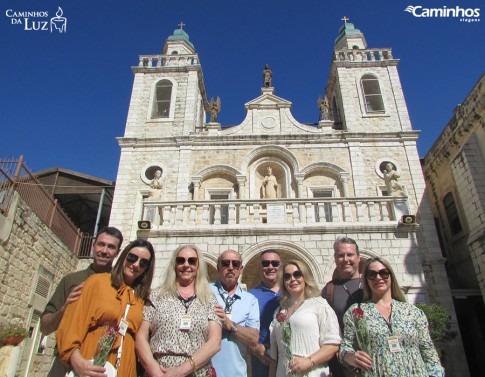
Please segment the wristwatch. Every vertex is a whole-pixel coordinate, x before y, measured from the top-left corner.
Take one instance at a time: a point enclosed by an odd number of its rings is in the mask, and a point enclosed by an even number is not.
[[[231,323],[231,332],[235,333],[236,331],[237,333],[237,325],[233,320]]]

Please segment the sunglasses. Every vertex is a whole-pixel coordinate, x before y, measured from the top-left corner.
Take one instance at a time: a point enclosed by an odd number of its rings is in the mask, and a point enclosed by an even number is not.
[[[390,274],[390,273],[388,269],[382,269],[378,271],[370,270],[368,270],[366,274],[366,278],[370,280],[375,280],[377,277],[378,274],[382,279],[386,280],[389,278]]]
[[[126,260],[129,264],[133,264],[137,262],[139,259],[139,264],[140,268],[145,269],[147,269],[150,265],[150,261],[149,259],[141,258],[137,255],[132,253],[128,253],[126,259]]]
[[[302,272],[299,270],[297,270],[292,273],[294,274],[287,273],[283,273],[283,278],[285,281],[289,281],[292,277],[295,279],[301,279],[303,276]]]
[[[275,268],[279,266],[281,262],[280,261],[272,260],[264,260],[260,262],[263,267],[269,267],[270,263]]]
[[[186,263],[187,261],[190,266],[196,266],[198,262],[198,261],[197,257],[191,257],[187,258],[181,257],[176,257],[176,261],[175,259],[177,265],[182,265]]]
[[[222,268],[229,268],[231,262],[234,269],[238,269],[240,268],[242,264],[240,260],[221,260],[221,264]]]

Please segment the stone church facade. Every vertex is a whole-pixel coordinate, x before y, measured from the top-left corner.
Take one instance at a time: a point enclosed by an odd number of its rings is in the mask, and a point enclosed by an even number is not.
[[[127,239],[148,238],[154,245],[157,253],[155,286],[160,283],[171,253],[179,244],[195,244],[202,249],[208,263],[211,277],[215,277],[217,255],[227,249],[239,250],[245,265],[241,282],[249,288],[258,283],[257,266],[259,252],[269,248],[278,248],[284,259],[295,258],[305,262],[320,286],[330,279],[334,270],[333,243],[338,236],[345,235],[357,239],[363,257],[382,256],[391,262],[410,302],[437,302],[447,307],[453,321],[455,315],[430,205],[425,192],[425,183],[416,146],[418,132],[412,129],[397,68],[399,60],[394,57],[390,48],[368,48],[364,35],[350,23],[344,23],[335,42],[332,64],[324,98],[320,98],[320,120],[316,126],[303,125],[291,115],[291,102],[276,95],[269,68],[262,82],[261,95],[245,104],[247,115],[241,124],[225,128],[217,122],[218,101],[208,101],[199,57],[186,32],[180,29],[167,39],[161,55],[141,55],[138,66],[133,67],[134,83],[124,137],[118,138],[121,154],[110,223],[120,228]],[[464,376],[469,375],[459,335],[450,346],[447,375]]]

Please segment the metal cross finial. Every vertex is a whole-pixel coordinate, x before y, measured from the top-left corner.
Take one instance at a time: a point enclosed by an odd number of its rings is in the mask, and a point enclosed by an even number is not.
[[[349,19],[350,21],[350,19],[345,16],[340,20],[343,20],[344,22],[345,25]]]
[[[178,26],[180,26],[181,31],[182,29],[184,28],[182,27],[186,25],[183,21],[179,23]]]

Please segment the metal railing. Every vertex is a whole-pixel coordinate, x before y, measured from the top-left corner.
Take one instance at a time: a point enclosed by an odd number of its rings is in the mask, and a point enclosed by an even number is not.
[[[29,207],[53,232],[74,254],[78,254],[81,238],[80,231],[70,219],[57,202],[47,191],[40,181],[30,171],[26,165],[22,156],[18,159],[0,159],[0,211],[2,215],[8,216],[13,201],[14,193],[17,192],[22,199]]]

